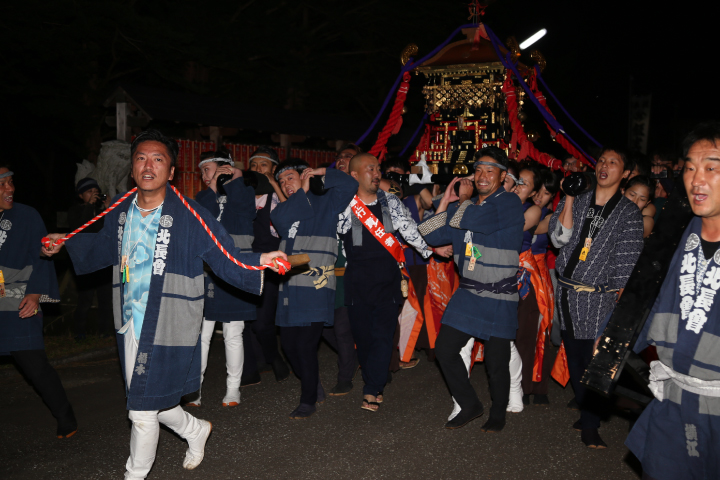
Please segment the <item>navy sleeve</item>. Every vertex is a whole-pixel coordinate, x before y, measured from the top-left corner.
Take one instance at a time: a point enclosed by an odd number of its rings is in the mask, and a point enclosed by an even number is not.
[[[199,204],[205,208],[212,214],[216,217],[218,216],[220,212],[219,207],[217,201],[217,195],[212,189],[208,188],[201,191],[196,194],[196,200]]]
[[[200,257],[205,261],[215,274],[223,280],[240,289],[259,296],[262,291],[263,280],[262,271],[243,268],[237,265],[226,257],[199,223],[197,223],[197,233],[193,234],[194,240],[199,243],[201,253]],[[261,253],[242,253],[241,249],[234,246],[234,241],[221,224],[205,209],[197,205],[192,205],[213,233],[220,244],[238,261],[249,266],[259,266]]]
[[[251,221],[255,219],[257,211],[255,207],[255,190],[250,186],[246,186],[241,177],[224,185],[228,200],[227,208],[229,207],[228,212],[234,216],[239,216]]]
[[[451,231],[447,220],[450,213],[446,211],[435,215],[424,221],[418,226],[418,230],[428,244],[438,246],[452,243],[452,231]]]
[[[524,225],[524,217],[520,200],[517,195],[508,193],[500,195],[482,205],[476,205],[468,200],[460,206],[449,222],[451,227],[486,234],[491,234],[500,230],[508,229],[520,225]]]
[[[271,220],[275,229],[281,237],[287,237],[289,231],[294,222],[313,218],[315,214],[311,204],[305,191],[301,188],[290,197],[285,202],[279,203],[271,213]]]
[[[117,217],[108,215],[105,220],[103,228],[97,233],[79,233],[66,241],[65,246],[72,261],[75,272],[80,275],[90,273],[115,264],[118,257],[118,242],[122,241],[122,238],[117,238],[118,234],[115,230],[117,222],[113,220]]]
[[[27,284],[26,294],[35,294],[46,295],[52,299],[59,301],[60,298],[56,274],[53,261],[40,255],[40,247],[36,244],[32,244],[30,248],[35,250],[32,252],[33,262],[33,270]],[[33,217],[28,219],[31,223],[31,238],[38,239],[45,237],[47,233],[46,229],[42,220],[37,212],[33,212]]]
[[[326,169],[326,172],[324,184],[325,188],[330,190],[328,193],[332,195],[332,199],[335,206],[335,213],[338,215],[346,209],[356,194],[360,184],[351,176],[334,169]]]

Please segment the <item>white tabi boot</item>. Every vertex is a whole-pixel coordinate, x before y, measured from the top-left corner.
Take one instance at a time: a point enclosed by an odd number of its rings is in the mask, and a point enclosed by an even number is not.
[[[510,375],[510,384],[509,401],[506,410],[507,412],[518,413],[523,411],[523,401],[522,403],[523,392],[521,384],[522,374],[522,360],[513,340],[511,343],[511,356],[509,365]]]
[[[158,418],[160,422],[167,426],[188,442],[188,449],[182,466],[186,469],[191,470],[199,466],[203,459],[206,442],[212,430],[212,424],[207,421],[195,418],[180,407],[177,406],[173,408],[159,413]]]
[[[234,407],[240,404],[240,387],[241,379],[244,363],[244,348],[242,334],[244,327],[244,321],[234,321],[227,323],[223,323],[223,331],[226,355],[226,361],[227,377],[226,384],[227,390],[222,402],[222,407]]]

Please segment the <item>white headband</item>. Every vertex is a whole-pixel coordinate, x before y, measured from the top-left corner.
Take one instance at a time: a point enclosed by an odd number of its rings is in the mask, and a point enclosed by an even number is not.
[[[14,172],[10,171],[9,171],[2,174],[0,174],[0,179],[15,175],[14,174]]]
[[[276,181],[278,180],[280,174],[286,171],[291,170],[295,170],[299,173],[308,168],[311,168],[306,165],[294,165],[292,166],[288,165],[278,171],[274,174]]]
[[[505,171],[509,170],[505,166],[500,163],[495,162],[481,161],[479,160],[474,162],[473,166],[473,170],[477,169],[478,166],[481,165],[493,166]]]
[[[278,161],[274,159],[264,155],[255,155],[251,157],[250,157],[248,161],[249,162],[253,159],[257,158],[266,159],[277,165],[278,163]]]
[[[205,164],[211,162],[223,162],[228,163],[231,165],[229,166],[234,166],[234,162],[232,159],[228,158],[217,157],[215,158],[205,159],[198,164],[198,168],[200,168]]]

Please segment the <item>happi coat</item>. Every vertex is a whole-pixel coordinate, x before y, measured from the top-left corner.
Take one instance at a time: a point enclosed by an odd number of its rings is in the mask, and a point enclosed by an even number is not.
[[[634,350],[638,353],[649,344],[656,347],[659,360],[651,363],[651,388],[656,397],[645,409],[626,440],[626,444],[642,463],[644,471],[658,480],[675,479],[711,479],[720,476],[720,296],[716,295],[720,287],[720,248],[706,261],[700,241],[701,219],[697,217],[690,222],[674,255],[667,275]],[[694,387],[704,387],[709,390],[702,393],[693,392]]]
[[[200,336],[204,302],[203,261],[220,277],[235,287],[256,295],[262,294],[263,272],[243,269],[227,259],[174,191],[167,186],[156,242],[147,305],[138,346],[138,354],[127,395],[128,410],[150,411],[173,407],[178,404],[182,395],[197,391],[200,387],[200,373],[201,359]],[[123,299],[120,268],[122,240],[128,210],[137,193],[132,195],[107,215],[103,229],[97,234],[78,234],[65,243],[77,274],[84,274],[113,265],[113,306],[116,331],[122,328]],[[247,254],[234,247],[234,240],[209,212],[194,201],[187,199],[188,203],[206,223],[222,245],[239,261],[249,265],[259,265],[260,253]],[[117,337],[120,359],[124,358],[124,337],[118,333]],[[125,379],[125,363],[121,362]]]
[[[213,215],[227,231],[233,240],[235,246],[243,253],[251,253],[254,237],[253,224],[256,214],[254,189],[250,186],[245,185],[242,179],[237,179],[224,185],[226,195],[220,195],[209,188],[200,192],[196,196],[196,201]],[[223,322],[255,320],[259,297],[234,287],[210,271],[205,278],[205,297],[204,316],[206,320]]]
[[[571,278],[592,285],[607,285],[612,291],[624,288],[643,248],[643,227],[642,216],[637,206],[622,195],[616,205],[592,241],[592,245],[585,261],[578,261]],[[566,323],[571,321],[575,339],[595,339],[601,324],[616,305],[617,295],[614,291],[606,293],[597,293],[579,292],[560,288],[556,299],[562,331],[567,329]],[[585,239],[580,238],[588,211],[595,197],[594,190],[576,197],[573,206],[573,228],[569,243],[561,247],[555,264],[558,275],[564,276],[565,269],[579,244],[583,243]],[[563,198],[549,221],[548,232],[556,232],[565,203]],[[560,303],[563,294],[567,294],[569,311],[571,318],[567,318]]]
[[[12,209],[2,211],[0,219],[0,266],[5,282],[5,297],[0,297],[0,355],[7,355],[12,351],[44,349],[43,334],[43,315],[40,307],[37,314],[28,318],[19,318],[19,306],[26,294],[41,294],[40,302],[60,302],[54,265],[51,260],[40,255],[41,239],[47,235],[43,221],[36,210],[26,205],[15,203]]]
[[[276,318],[276,326],[309,326],[313,322],[324,322],[328,327],[334,323],[336,277],[334,273],[334,267],[337,259],[338,243],[336,232],[338,216],[350,203],[357,191],[359,183],[350,176],[334,169],[327,169],[324,179],[324,187],[327,191],[320,196],[300,189],[284,202],[277,205],[270,215],[273,224],[281,238],[280,249],[290,255],[306,253],[310,256],[309,266],[293,269],[280,285]]]
[[[453,245],[454,259],[461,277],[485,284],[494,284],[517,276],[520,250],[522,245],[524,220],[522,204],[517,194],[506,192],[501,186],[478,206],[476,197],[460,205],[456,202],[448,206],[447,211],[436,215],[420,224],[419,231],[430,245]],[[518,298],[517,285],[509,293],[496,293],[464,287],[461,279],[460,286],[453,295],[442,318],[442,324],[448,325],[474,337],[487,340],[491,337],[515,339],[518,324],[517,317]],[[482,253],[472,272],[468,268],[470,257],[465,257],[466,245],[469,241]]]

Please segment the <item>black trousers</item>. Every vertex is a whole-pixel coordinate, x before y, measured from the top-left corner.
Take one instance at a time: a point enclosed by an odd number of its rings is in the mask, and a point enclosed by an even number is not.
[[[264,290],[257,308],[257,319],[247,323],[243,333],[243,341],[245,346],[245,355],[243,371],[243,376],[248,378],[257,374],[258,368],[258,357],[263,356],[265,363],[271,364],[281,357],[278,349],[275,319],[278,297],[279,281],[276,274],[266,270],[264,286]],[[256,343],[260,345],[261,351],[256,353]]]
[[[58,374],[48,361],[45,350],[24,350],[10,352],[19,369],[33,386],[58,422],[59,428],[63,428],[68,432],[73,430],[77,426],[72,408]]]
[[[593,356],[593,350],[594,340],[590,339],[579,340],[574,338],[573,333],[567,330],[562,330],[561,334],[566,352],[570,377],[576,400],[580,408],[581,414],[581,424],[583,429],[596,429],[600,427],[600,419],[606,415],[608,407],[608,401],[599,394],[588,389],[581,383],[581,379]]]
[[[295,373],[301,380],[301,404],[314,405],[317,401],[317,395],[319,387],[319,366],[317,349],[321,338],[324,326],[324,322],[312,322],[310,326],[300,327],[280,327],[281,344]]]
[[[101,334],[109,334],[114,333],[114,325],[112,307],[112,269],[110,267],[84,275],[75,275],[78,296],[77,304],[74,316],[74,332],[76,336],[82,338],[86,336],[87,316],[95,296],[97,293],[98,307],[97,332]]]
[[[382,393],[388,378],[388,371],[395,344],[393,340],[398,323],[398,314],[399,306],[391,302],[387,302],[376,305],[358,304],[347,307],[354,340],[357,346],[358,359],[362,369],[362,375],[365,383],[362,394],[375,396]]]
[[[357,355],[348,313],[347,307],[335,308],[334,317],[334,326],[330,328],[324,328],[322,336],[338,354],[338,382],[351,382],[353,378],[358,362]]]
[[[461,349],[468,343],[472,336],[447,325],[442,325],[435,346],[435,353],[451,394],[459,404],[462,409],[469,409],[482,405],[475,390],[471,384],[467,370],[460,354]],[[489,379],[489,386],[492,402],[490,413],[490,418],[504,419],[509,398],[510,378],[509,366],[510,358],[510,339],[492,337],[484,343],[484,361]]]

